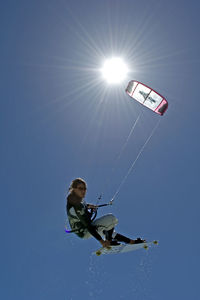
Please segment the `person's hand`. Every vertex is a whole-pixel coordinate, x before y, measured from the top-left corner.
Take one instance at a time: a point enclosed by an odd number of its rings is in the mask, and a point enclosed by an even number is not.
[[[90,204],[87,204],[87,208],[90,209],[97,209],[98,207],[98,206]]]
[[[109,248],[110,246],[110,241],[106,240],[104,242],[103,238],[101,241],[100,239],[100,244],[101,242],[102,247]]]

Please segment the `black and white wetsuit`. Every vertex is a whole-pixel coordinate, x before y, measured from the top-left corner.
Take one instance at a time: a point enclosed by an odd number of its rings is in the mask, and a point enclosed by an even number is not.
[[[88,233],[94,237],[98,240],[102,239],[101,235],[98,233],[95,226],[91,224],[92,222],[91,217],[92,219],[92,214],[88,211],[87,206],[83,198],[78,197],[73,191],[68,195],[67,200],[67,204],[66,209],[69,221],[72,231],[76,234],[81,238],[84,238]]]

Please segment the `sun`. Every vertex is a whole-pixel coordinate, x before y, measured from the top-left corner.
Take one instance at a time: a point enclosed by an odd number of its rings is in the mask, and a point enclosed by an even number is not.
[[[103,66],[101,69],[102,77],[110,84],[118,84],[120,83],[126,78],[128,71],[127,65],[125,63],[122,58],[118,57],[113,57],[109,59],[108,59],[104,62]]]

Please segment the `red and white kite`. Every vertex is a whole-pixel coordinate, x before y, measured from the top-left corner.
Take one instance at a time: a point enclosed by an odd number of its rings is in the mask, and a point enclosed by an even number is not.
[[[168,103],[166,99],[158,93],[156,91],[140,82],[133,80],[131,81],[130,81],[126,89],[126,93],[131,97],[140,103],[152,110],[156,113],[160,115],[164,114],[168,107]]]

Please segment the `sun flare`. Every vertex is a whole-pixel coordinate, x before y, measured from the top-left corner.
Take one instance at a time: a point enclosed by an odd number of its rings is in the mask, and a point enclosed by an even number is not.
[[[109,83],[112,84],[117,84],[121,82],[126,78],[128,71],[128,69],[125,63],[121,58],[117,57],[113,57],[113,58],[108,59],[105,61],[101,70],[103,78]]]

